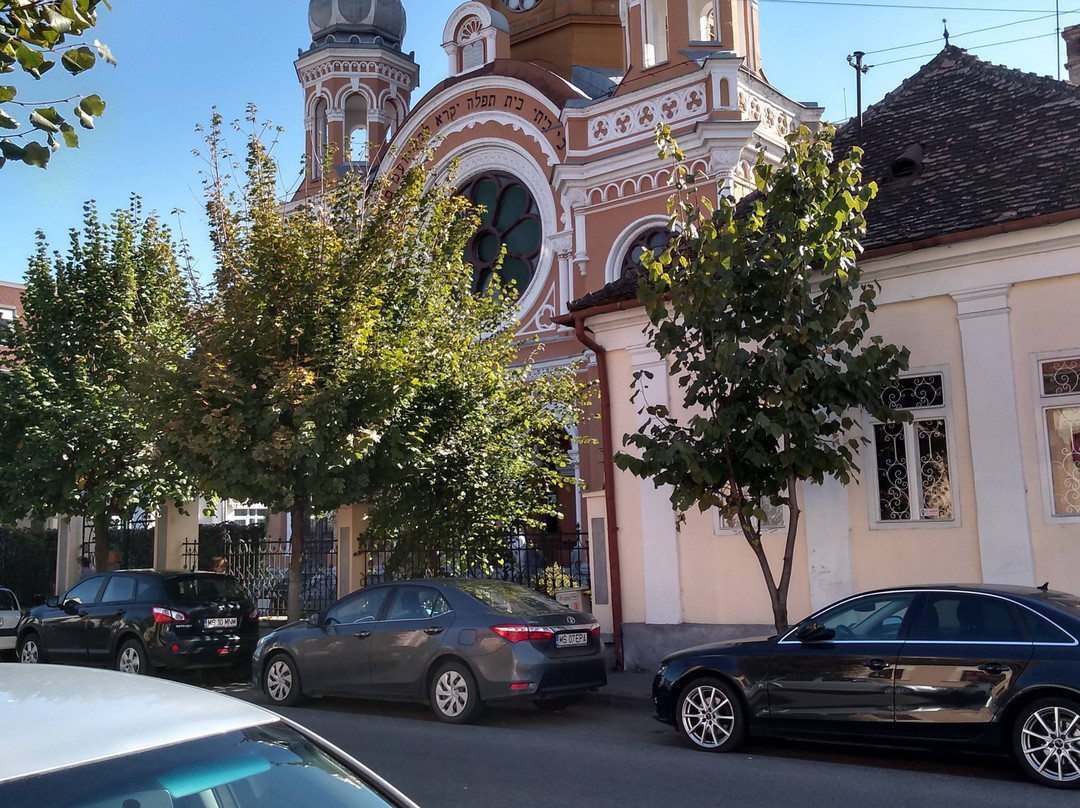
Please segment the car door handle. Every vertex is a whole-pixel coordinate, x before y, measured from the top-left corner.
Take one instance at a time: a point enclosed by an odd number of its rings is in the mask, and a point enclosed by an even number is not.
[[[874,671],[882,671],[888,667],[888,664],[885,660],[878,658],[868,660],[864,663],[867,668]]]
[[[989,662],[978,666],[979,670],[992,675],[1002,674],[1008,670],[1008,666],[1004,664],[995,662]]]
[[[436,626],[432,626],[424,629],[424,633],[430,635],[437,635],[443,632],[445,628]]]
[[[355,632],[354,636],[361,639],[365,639],[371,636],[371,631],[362,631],[360,632]]]

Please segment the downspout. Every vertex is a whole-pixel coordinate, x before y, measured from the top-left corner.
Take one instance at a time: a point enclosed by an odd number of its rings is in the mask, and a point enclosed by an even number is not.
[[[621,584],[618,535],[614,489],[615,469],[613,461],[614,439],[611,412],[610,386],[607,365],[606,350],[585,333],[583,311],[572,314],[576,339],[585,347],[595,353],[599,378],[601,425],[604,443],[602,451],[606,516],[606,537],[611,580],[611,603],[613,626],[615,670],[623,671],[623,646]]]

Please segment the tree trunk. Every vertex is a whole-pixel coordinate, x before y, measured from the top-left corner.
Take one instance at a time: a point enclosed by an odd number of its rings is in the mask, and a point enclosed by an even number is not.
[[[94,566],[97,572],[105,571],[108,561],[108,551],[110,516],[105,509],[94,515],[94,538],[95,542],[94,557]]]
[[[303,496],[296,496],[290,512],[291,518],[291,551],[289,569],[289,577],[287,615],[289,621],[295,621],[302,618],[303,558],[306,530],[306,514],[307,498]]]

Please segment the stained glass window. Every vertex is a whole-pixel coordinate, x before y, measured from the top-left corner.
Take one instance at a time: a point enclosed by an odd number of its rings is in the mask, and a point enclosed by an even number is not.
[[[466,259],[474,268],[473,291],[487,291],[496,273],[505,286],[513,286],[516,295],[522,294],[529,285],[536,270],[542,243],[542,225],[538,208],[532,195],[526,186],[514,177],[500,172],[490,172],[474,178],[461,189],[461,194],[481,208],[481,224],[465,247]],[[505,254],[500,267],[499,260],[505,244]]]

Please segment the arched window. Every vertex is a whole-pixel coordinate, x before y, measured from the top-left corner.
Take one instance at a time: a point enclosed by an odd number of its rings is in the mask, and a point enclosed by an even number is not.
[[[696,41],[711,42],[719,42],[716,18],[715,0],[689,0],[689,17],[691,29],[691,39]]]
[[[314,120],[314,125],[312,134],[313,144],[311,174],[314,179],[319,179],[322,175],[322,169],[329,137],[327,111],[327,105],[325,100],[321,99],[316,102]]]
[[[627,248],[623,258],[620,270],[620,278],[632,274],[636,274],[642,269],[641,257],[647,251],[657,255],[667,249],[672,236],[672,232],[665,227],[654,227],[644,231],[633,240]]]
[[[482,66],[485,62],[485,46],[481,35],[483,26],[481,20],[477,17],[469,17],[462,22],[458,30],[457,42],[460,52],[461,72],[466,72]]]
[[[478,292],[487,290],[496,273],[504,285],[514,285],[515,295],[520,296],[529,286],[536,269],[542,246],[542,224],[538,207],[529,189],[515,177],[501,172],[489,172],[472,179],[459,192],[474,204],[482,207],[480,226],[465,247],[465,258],[474,268],[473,291]],[[501,266],[497,265],[504,245],[506,250]]]
[[[644,68],[650,67],[666,61],[668,57],[667,49],[668,31],[667,0],[645,0],[644,9],[645,15],[644,36],[645,34],[643,61]]]
[[[344,111],[345,115],[346,151],[346,159],[351,162],[366,162],[368,154],[368,106],[366,100],[362,95],[354,94],[346,99]]]

